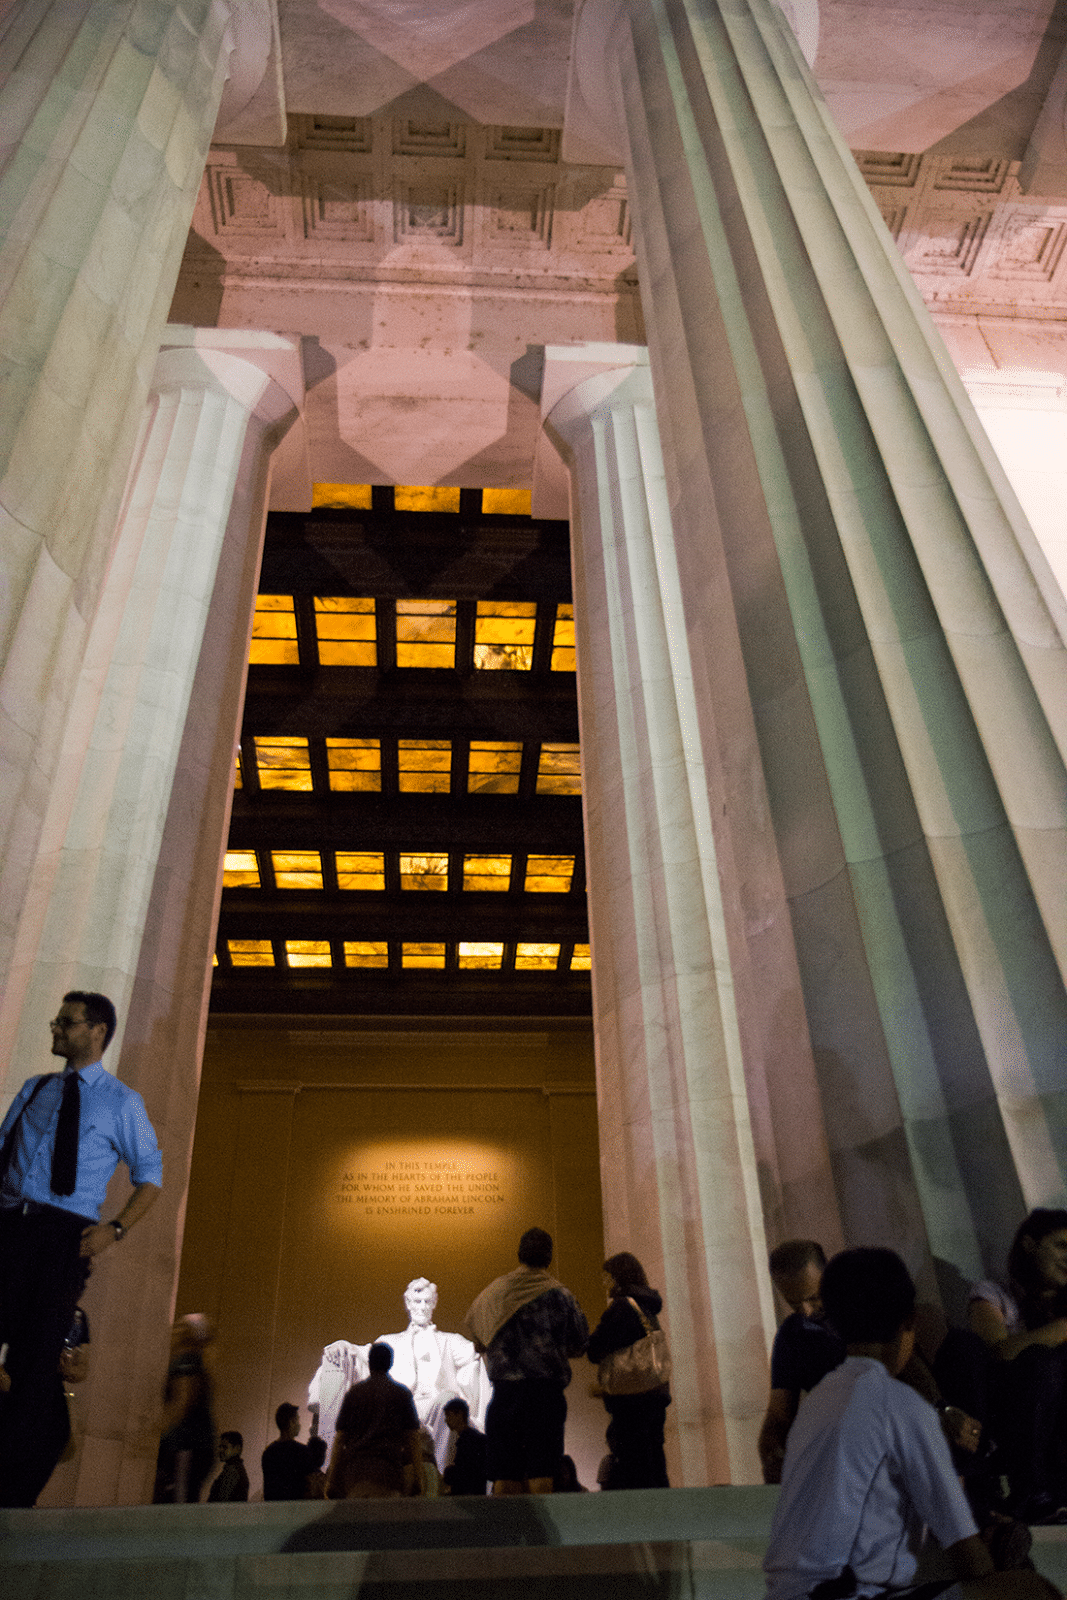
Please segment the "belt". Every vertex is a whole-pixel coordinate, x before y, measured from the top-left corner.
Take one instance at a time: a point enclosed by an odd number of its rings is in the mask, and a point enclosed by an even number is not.
[[[66,1209],[27,1199],[11,1203],[0,1202],[0,1215],[8,1217],[18,1215],[23,1217],[42,1215],[53,1217],[73,1223],[79,1223],[83,1227],[96,1226],[96,1219],[72,1212]]]

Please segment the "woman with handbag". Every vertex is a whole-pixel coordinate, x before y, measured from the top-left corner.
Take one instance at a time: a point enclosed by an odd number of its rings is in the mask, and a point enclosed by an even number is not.
[[[670,1362],[665,1336],[657,1320],[663,1304],[660,1293],[650,1287],[640,1262],[630,1252],[620,1252],[604,1261],[603,1276],[609,1304],[590,1340],[587,1355],[599,1368],[593,1392],[602,1396],[610,1419],[605,1437],[612,1457],[603,1489],[669,1487],[664,1451],[665,1410],[670,1403]]]

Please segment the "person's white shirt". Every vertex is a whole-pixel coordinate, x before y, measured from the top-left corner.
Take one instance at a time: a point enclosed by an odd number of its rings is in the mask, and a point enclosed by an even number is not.
[[[768,1600],[805,1600],[814,1586],[851,1566],[858,1580],[857,1597],[872,1597],[915,1580],[918,1552],[926,1527],[944,1549],[977,1533],[975,1522],[955,1472],[936,1411],[914,1391],[891,1376],[879,1359],[850,1356],[803,1399],[788,1438],[780,1493],[765,1562]]]

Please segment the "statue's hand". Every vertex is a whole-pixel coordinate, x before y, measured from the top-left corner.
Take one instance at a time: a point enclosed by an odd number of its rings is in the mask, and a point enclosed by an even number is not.
[[[345,1340],[339,1340],[327,1345],[324,1349],[322,1355],[323,1363],[340,1367],[344,1365],[351,1352],[357,1348]]]

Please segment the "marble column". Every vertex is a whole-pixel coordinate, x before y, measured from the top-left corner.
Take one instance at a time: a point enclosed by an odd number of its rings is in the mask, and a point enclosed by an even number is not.
[[[0,986],[12,997],[10,963],[63,746],[79,735],[69,719],[89,634],[114,552],[116,520],[213,128],[234,49],[230,0],[16,0],[0,25],[6,75],[0,93],[0,211],[5,219],[0,237],[0,633]],[[5,1060],[14,1040],[10,1027],[1,1034]],[[93,717],[81,716],[80,732],[86,736]]]
[[[1029,520],[1040,548],[1065,596],[1067,592],[1067,370],[1067,342],[1061,334],[1053,348],[1061,363],[1061,370],[1039,371],[1008,367],[962,370],[961,376],[975,409],[992,443],[1011,486]]]
[[[740,833],[771,829],[783,872],[841,1211],[849,1239],[896,1243],[920,1270],[929,1244],[944,1285],[999,1264],[1024,1207],[1063,1197],[1067,1138],[1062,1068],[1067,960],[1067,605],[1034,540],[996,493],[1002,478],[963,390],[783,18],[769,0],[585,0],[577,16],[570,124],[625,159],[687,637],[701,663],[696,706],[709,748],[724,706],[748,705],[755,732],[720,745],[728,774],[758,761],[769,805],[726,817]]]
[[[646,351],[632,346],[584,346],[547,349],[542,400],[546,429],[568,456],[572,471],[572,532],[606,1250],[632,1249],[664,1293],[674,1360],[672,1483],[759,1480],[754,1442],[766,1400],[766,1361],[773,1316],[765,1270],[767,1217],[778,1233],[816,1235],[835,1248],[842,1236],[781,878],[773,858],[737,854],[735,832],[722,818],[737,803],[766,808],[758,771],[749,768],[745,795],[731,792],[720,761],[705,750],[697,699],[703,664],[691,654]]]
[[[99,988],[114,998],[121,1021],[106,1064],[143,1095],[164,1152],[164,1195],[146,1222],[103,1260],[86,1293],[94,1346],[88,1430],[67,1495],[82,1503],[136,1503],[149,1493],[169,1323],[172,1317],[225,841],[273,448],[296,416],[303,397],[299,342],[274,335],[170,328],[157,367],[106,586],[87,645],[82,677],[100,684],[83,692],[97,706],[86,733],[62,750],[56,789],[35,871],[14,960],[22,1002],[11,1081],[47,1064],[47,1020],[65,988]],[[125,1193],[125,1172],[115,1177],[117,1193]]]

